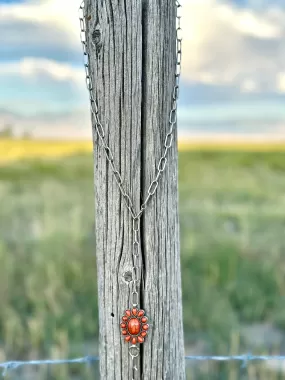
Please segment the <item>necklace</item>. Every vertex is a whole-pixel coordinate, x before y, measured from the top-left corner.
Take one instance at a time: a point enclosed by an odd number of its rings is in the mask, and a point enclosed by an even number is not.
[[[166,168],[168,151],[171,147],[173,142],[173,133],[177,123],[177,102],[179,95],[179,87],[181,71],[182,41],[181,30],[181,15],[178,14],[181,6],[178,0],[174,0],[176,5],[176,18],[177,22],[176,31],[176,58],[175,81],[172,96],[172,106],[169,115],[169,129],[165,138],[163,153],[156,168],[156,176],[149,186],[146,197],[141,205],[140,210],[136,212],[131,198],[123,186],[123,180],[114,162],[114,157],[105,139],[105,132],[98,115],[99,113],[97,103],[93,95],[93,83],[89,66],[89,54],[87,50],[86,21],[89,19],[86,15],[85,0],[83,0],[79,9],[80,33],[81,41],[83,49],[84,62],[86,85],[89,92],[90,102],[90,109],[94,119],[94,128],[99,138],[107,160],[112,170],[117,185],[132,219],[133,241],[133,251],[132,255],[133,259],[132,278],[131,307],[125,311],[120,324],[121,331],[125,341],[131,344],[129,348],[129,353],[133,362],[133,379],[137,370],[137,366],[135,361],[139,356],[139,345],[145,341],[149,328],[148,319],[144,310],[139,308],[139,296],[138,292],[139,274],[141,269],[138,264],[140,253],[139,248],[140,242],[139,238],[140,224],[141,217],[149,203],[150,199],[154,196],[157,190],[160,178]]]

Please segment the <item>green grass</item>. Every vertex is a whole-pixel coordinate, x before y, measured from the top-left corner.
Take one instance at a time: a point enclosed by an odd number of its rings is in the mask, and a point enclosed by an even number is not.
[[[250,324],[267,322],[284,330],[285,323],[285,152],[262,153],[238,152],[197,152],[180,152],[179,163],[180,218],[181,228],[181,250],[186,351],[202,340],[206,353],[227,354],[234,351],[247,353],[248,347],[239,334],[241,327]],[[97,353],[98,322],[94,228],[93,170],[92,154],[54,160],[17,162],[0,168],[0,341],[1,345],[0,359],[23,359],[41,357],[58,357]],[[263,368],[258,376],[259,367],[249,367],[247,376],[238,366],[213,365],[205,366],[200,364],[196,369],[189,368],[189,379],[229,379],[256,378],[277,380],[285,377],[269,374]],[[75,366],[70,373],[66,367],[51,370],[56,379],[94,378],[94,376],[79,372],[81,367]],[[36,379],[50,378],[45,369]],[[86,352],[86,346],[92,347],[91,351]],[[259,347],[262,352],[269,347]]]

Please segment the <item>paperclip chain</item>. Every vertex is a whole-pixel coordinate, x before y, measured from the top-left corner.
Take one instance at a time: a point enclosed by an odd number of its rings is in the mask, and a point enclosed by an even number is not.
[[[170,126],[165,138],[163,155],[161,157],[156,168],[156,176],[149,186],[146,197],[140,208],[139,212],[136,215],[133,203],[130,196],[125,189],[123,185],[123,180],[120,173],[117,169],[114,163],[114,157],[109,146],[107,144],[105,140],[105,132],[98,115],[99,112],[97,103],[93,95],[93,85],[91,75],[89,68],[89,54],[87,51],[86,28],[85,1],[87,0],[83,0],[79,9],[80,15],[79,15],[81,34],[81,41],[83,49],[84,61],[84,66],[86,74],[86,85],[89,92],[91,108],[95,123],[95,129],[99,138],[108,161],[111,167],[117,184],[128,209],[130,212],[133,219],[139,219],[145,210],[148,203],[157,190],[160,177],[165,170],[167,162],[167,154],[173,143],[173,134],[177,119],[177,102],[179,95],[179,86],[181,71],[182,43],[182,38],[181,33],[182,31],[180,23],[181,17],[177,11],[177,18],[178,22],[176,31],[177,49],[177,56],[175,76],[175,82],[172,95],[172,107],[169,116],[169,124]],[[177,10],[181,7],[180,3],[176,0]]]
[[[177,123],[177,101],[179,97],[179,87],[181,71],[182,45],[181,15],[179,13],[179,9],[181,5],[178,0],[175,0],[177,10],[176,17],[177,21],[176,28],[176,59],[175,82],[172,94],[172,106],[169,115],[169,129],[165,137],[163,153],[156,168],[156,176],[150,184],[147,191],[147,195],[140,208],[137,214],[131,197],[125,189],[122,177],[115,164],[113,154],[105,139],[105,131],[100,121],[99,116],[98,105],[93,95],[93,83],[91,73],[89,66],[89,54],[87,50],[85,0],[83,0],[79,9],[80,33],[81,41],[83,49],[84,63],[86,78],[86,85],[89,92],[91,110],[94,120],[94,126],[107,159],[114,175],[115,180],[126,205],[131,215],[133,223],[133,256],[132,279],[132,293],[131,301],[133,307],[137,307],[139,303],[138,285],[139,281],[139,273],[140,269],[138,261],[140,255],[139,244],[140,219],[150,200],[155,194],[157,190],[160,178],[166,167],[168,151],[172,147],[173,141],[173,135],[174,129]],[[133,380],[134,380],[137,369],[136,361],[139,355],[139,349],[137,345],[131,345],[129,351],[131,357],[133,362]]]

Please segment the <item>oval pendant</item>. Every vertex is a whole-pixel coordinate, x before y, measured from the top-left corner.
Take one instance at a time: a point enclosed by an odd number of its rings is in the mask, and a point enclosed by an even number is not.
[[[122,321],[120,325],[125,341],[134,344],[139,343],[143,343],[147,334],[149,327],[147,323],[148,319],[145,315],[145,311],[135,308],[126,310],[124,316],[122,317]]]

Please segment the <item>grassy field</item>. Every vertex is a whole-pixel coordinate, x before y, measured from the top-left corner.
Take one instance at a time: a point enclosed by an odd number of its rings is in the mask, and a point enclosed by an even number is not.
[[[257,353],[278,353],[285,349],[285,278],[285,151],[262,152],[191,151],[181,150],[179,158],[179,173],[182,272],[186,353],[192,354],[211,353],[220,354],[252,352]],[[94,247],[93,178],[92,157],[91,153],[53,159],[33,159],[6,164],[0,168],[0,344],[0,360],[46,357],[56,358],[98,353],[96,347],[98,328],[96,293],[96,267]],[[199,364],[188,366],[188,379],[214,379],[259,379],[274,380],[285,379],[285,375],[261,365],[250,366],[245,371],[236,365]],[[11,375],[12,379],[55,379],[91,379],[98,378],[97,370],[74,365],[70,367],[41,368],[38,373],[18,371]],[[269,326],[279,338],[254,345],[243,332],[252,326],[262,326]]]
[[[92,151],[92,142],[83,140],[82,141],[42,140],[20,139],[0,138],[0,165],[16,161],[20,159],[35,158],[56,158],[73,155],[75,154],[88,153]],[[256,151],[260,152],[277,151],[285,151],[285,142],[275,143],[262,142],[230,141],[217,142],[213,143],[204,141],[195,141],[187,139],[182,139],[178,141],[179,151],[193,151],[206,150],[223,151],[227,150],[236,151]]]

